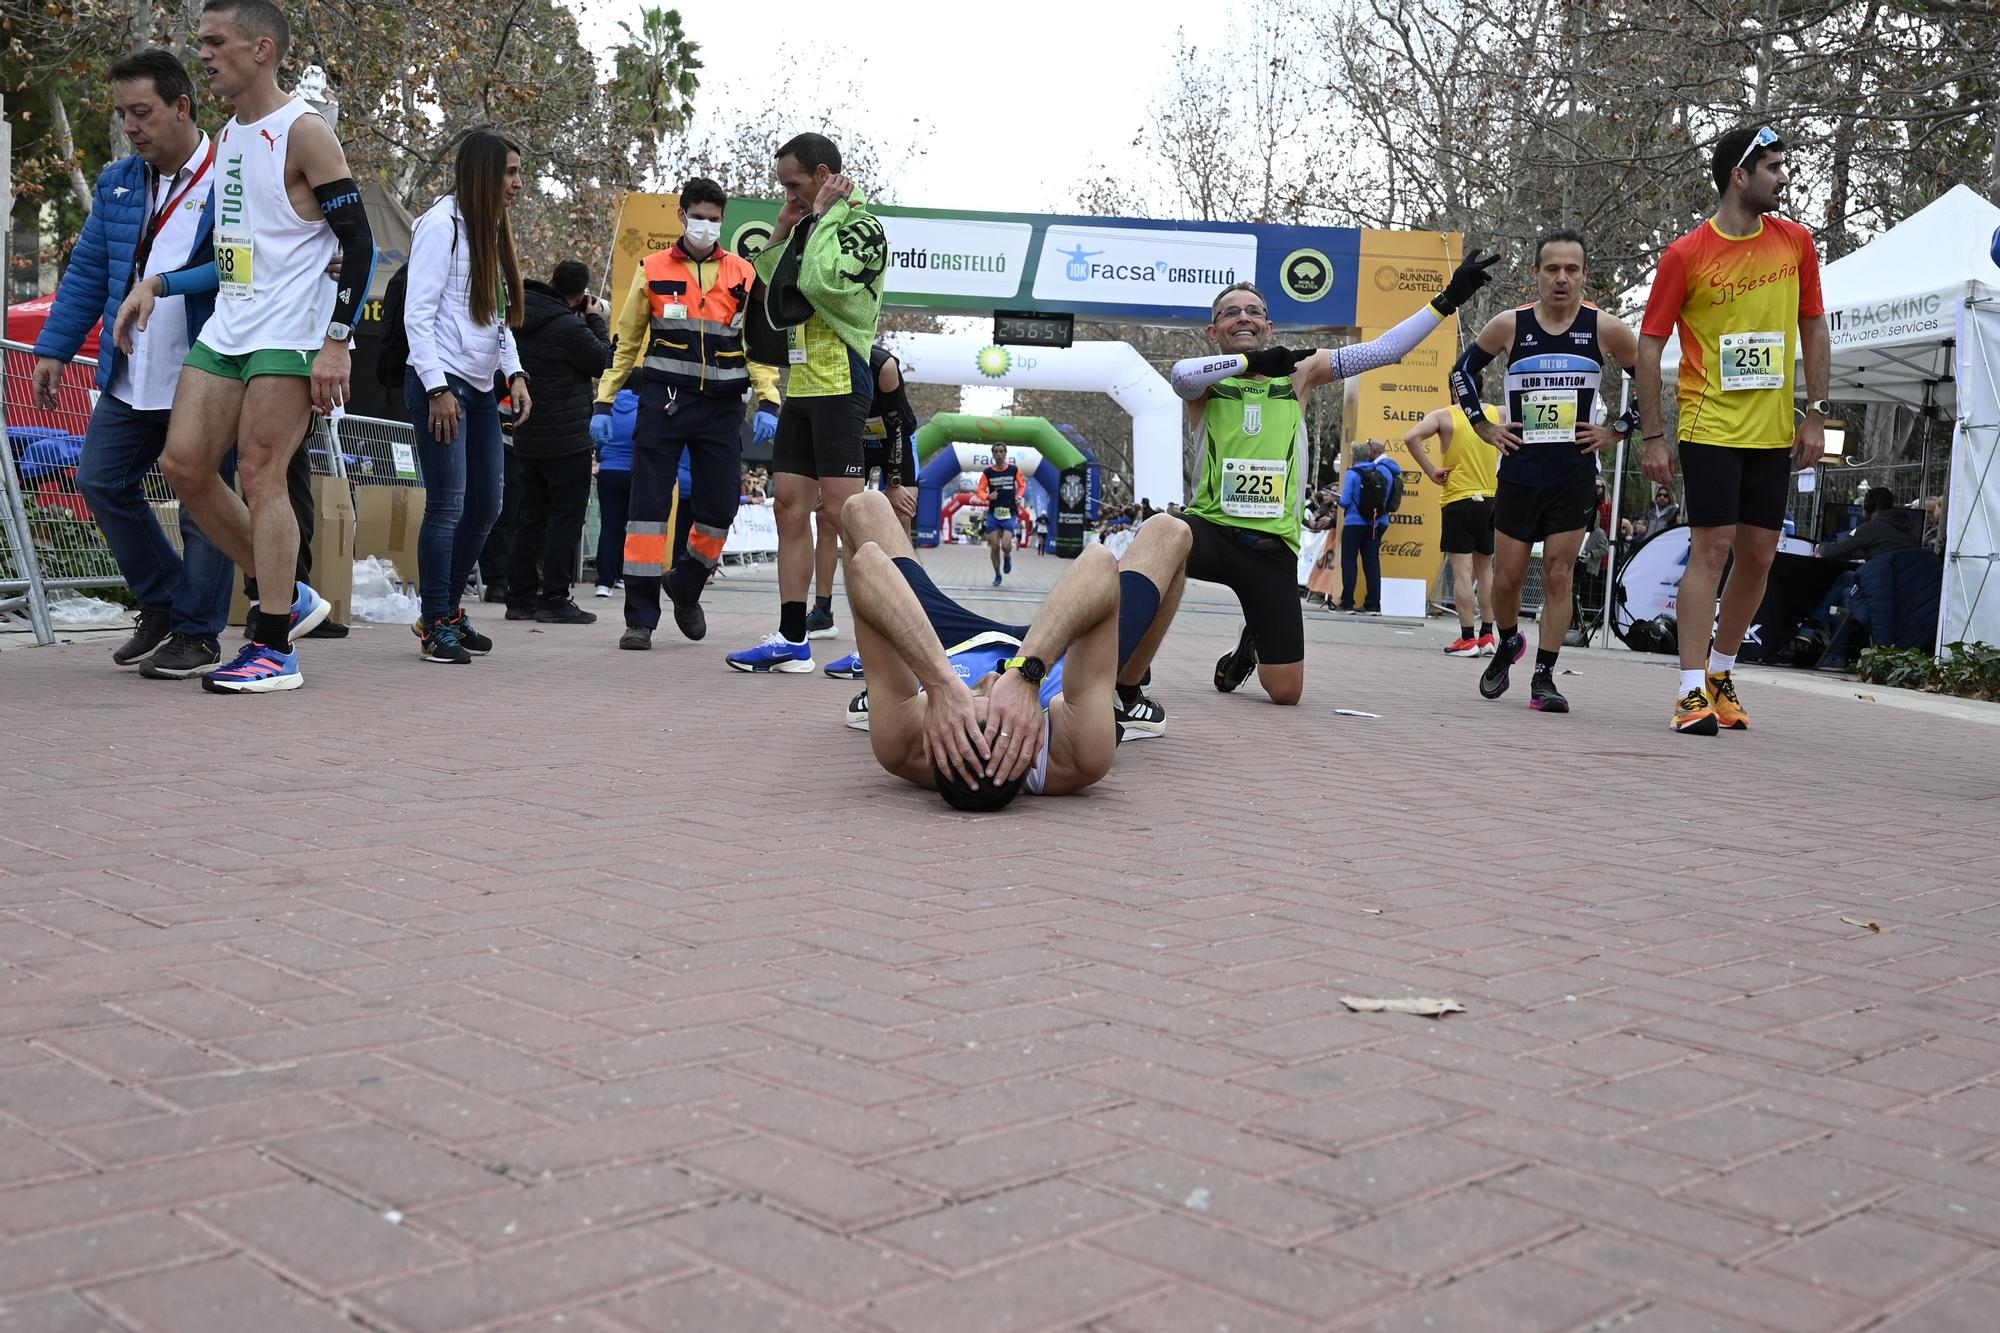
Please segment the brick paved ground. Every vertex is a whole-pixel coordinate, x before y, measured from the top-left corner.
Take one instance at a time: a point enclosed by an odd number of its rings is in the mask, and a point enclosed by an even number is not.
[[[1440,628],[1316,623],[1306,706],[1216,696],[1206,678],[1235,625],[1212,601],[1191,608],[1157,674],[1171,736],[1128,748],[1097,791],[974,820],[882,777],[837,715],[850,687],[820,678],[732,676],[717,658],[771,621],[769,582],[752,575],[716,592],[710,644],[617,654],[614,632],[492,623],[496,655],[462,670],[421,666],[401,628],[308,645],[310,685],[287,698],[227,700],[109,670],[102,642],[0,657],[0,1327],[12,1330],[588,1329],[1113,1330],[1886,1330],[1991,1333],[2000,1315],[2000,804],[1992,727],[1854,699],[1746,686],[1758,730],[1712,740],[1667,734],[1668,672],[1625,656],[1576,654],[1568,719],[1477,699],[1472,664],[1439,656]],[[1343,1012],[1346,995],[1450,995],[1469,1011],[1442,1021]],[[941,558],[948,582],[976,576],[976,554]]]

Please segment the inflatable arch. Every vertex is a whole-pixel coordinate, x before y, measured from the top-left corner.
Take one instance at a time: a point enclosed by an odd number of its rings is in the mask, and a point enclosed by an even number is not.
[[[964,334],[888,333],[881,340],[898,358],[909,382],[1104,393],[1132,416],[1132,494],[1148,496],[1161,505],[1184,498],[1182,444],[1184,406],[1164,377],[1133,347],[1123,342],[1079,342],[1068,348],[997,347],[981,336]]]
[[[991,444],[1005,443],[1024,477],[1040,493],[1029,507],[1052,526],[1054,497],[1058,494],[1061,471],[1089,462],[1083,452],[1043,417],[990,417],[944,412],[930,418],[913,438],[920,466],[917,521],[918,545],[934,546],[941,540],[944,488],[965,472],[980,470],[992,463]]]

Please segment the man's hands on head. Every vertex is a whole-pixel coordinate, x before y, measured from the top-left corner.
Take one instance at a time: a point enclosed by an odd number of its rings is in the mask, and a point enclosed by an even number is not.
[[[823,214],[836,202],[850,198],[857,191],[854,183],[846,174],[835,172],[820,186],[812,211],[817,214]]]
[[[1039,699],[1039,687],[1018,672],[1005,672],[996,680],[989,697],[990,706],[984,735],[992,755],[987,772],[996,784],[1005,785],[1032,765],[1040,750],[1042,731],[1047,721]]]
[[[950,684],[925,690],[924,744],[927,758],[938,770],[957,773],[967,784],[977,786],[991,754],[978,722],[970,689],[954,676]]]

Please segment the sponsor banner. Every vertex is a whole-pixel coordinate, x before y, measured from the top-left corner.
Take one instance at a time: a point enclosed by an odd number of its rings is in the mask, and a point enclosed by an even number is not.
[[[882,221],[892,253],[885,298],[890,305],[981,315],[998,308],[1163,322],[1207,323],[1214,295],[1234,281],[1252,281],[1264,293],[1274,321],[1282,328],[1354,328],[1357,286],[1362,269],[1363,233],[1358,229],[902,208],[884,205],[871,209]],[[768,242],[780,206],[773,200],[735,199],[725,212],[724,243],[739,253],[752,256]],[[1403,242],[1414,283],[1419,280],[1421,259],[1441,253],[1445,239],[1433,233],[1381,233]],[[1441,287],[1442,280],[1401,303],[1400,318]]]
[[[1954,335],[1959,301],[1955,295],[1933,292],[1903,296],[1886,301],[1828,310],[1826,315],[1832,346],[1836,349],[1890,342],[1902,342],[1927,336],[1950,337]]]
[[[774,509],[767,504],[747,503],[739,506],[725,541],[724,555],[745,555],[777,552],[778,536]]]
[[[1442,290],[1462,254],[1462,239],[1457,233],[1403,232],[1368,229],[1361,233],[1356,279],[1355,325],[1367,330],[1385,330],[1402,321]]]
[[[1046,227],[1032,291],[1035,308],[1077,299],[1100,305],[1208,310],[1216,293],[1233,283],[1254,281],[1259,246],[1253,234],[1057,224]]]
[[[609,301],[614,329],[638,267],[647,255],[666,248],[679,238],[684,229],[678,216],[679,198],[678,194],[655,194],[631,192],[622,196],[614,237],[610,270]]]

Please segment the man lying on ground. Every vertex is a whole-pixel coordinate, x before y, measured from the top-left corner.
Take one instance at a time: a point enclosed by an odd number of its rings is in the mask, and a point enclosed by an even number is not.
[[[1122,561],[1097,546],[1085,548],[1028,626],[1007,625],[966,609],[945,595],[916,561],[902,520],[879,492],[865,492],[847,502],[840,521],[850,555],[846,588],[869,686],[849,707],[850,724],[868,729],[876,760],[890,773],[941,794],[955,809],[1000,810],[1018,794],[1061,795],[1087,788],[1109,772],[1121,727],[1127,736],[1164,734],[1164,710],[1140,692],[1155,653],[1180,602],[1190,538],[1185,523],[1161,514],[1145,522]]]

